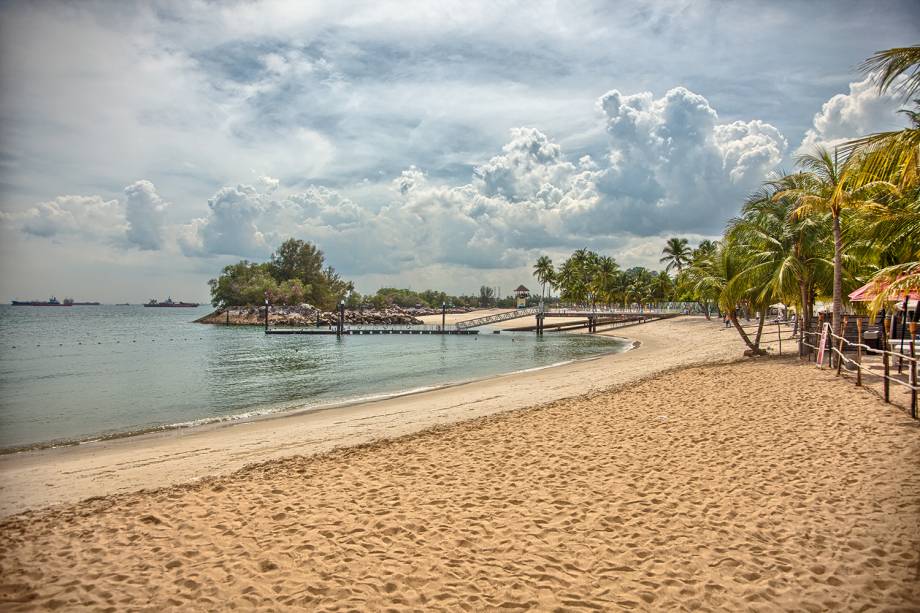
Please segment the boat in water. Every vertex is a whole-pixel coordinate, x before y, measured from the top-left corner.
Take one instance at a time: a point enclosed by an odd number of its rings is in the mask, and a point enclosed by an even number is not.
[[[194,307],[198,307],[200,303],[192,303],[177,301],[179,302],[173,301],[170,296],[166,301],[159,302],[155,299],[151,299],[149,302],[144,304],[145,307],[185,307],[189,308]]]
[[[74,302],[73,299],[67,298],[60,302],[56,297],[52,296],[48,301],[12,301],[12,305],[17,306],[67,306],[65,307],[73,306]]]
[[[75,306],[97,306],[101,304],[100,302],[96,301],[89,301],[85,302],[73,302],[72,304]]]

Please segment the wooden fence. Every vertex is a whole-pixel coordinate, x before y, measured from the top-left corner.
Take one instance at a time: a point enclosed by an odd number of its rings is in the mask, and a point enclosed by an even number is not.
[[[917,322],[908,322],[909,335],[891,342],[886,335],[890,322],[887,317],[878,330],[879,348],[871,347],[865,343],[862,319],[856,319],[856,341],[834,334],[830,323],[820,319],[818,329],[804,331],[802,343],[804,351],[800,351],[804,359],[814,359],[820,367],[827,361],[827,366],[836,369],[836,374],[840,376],[844,367],[855,372],[855,385],[863,386],[863,376],[881,378],[885,403],[891,403],[891,384],[902,386],[910,393],[910,416],[918,420],[918,386]],[[879,357],[882,363],[882,373],[876,372],[864,363],[867,357]],[[896,365],[898,377],[892,374]],[[849,319],[844,316],[844,327]],[[902,377],[905,369],[908,377]]]

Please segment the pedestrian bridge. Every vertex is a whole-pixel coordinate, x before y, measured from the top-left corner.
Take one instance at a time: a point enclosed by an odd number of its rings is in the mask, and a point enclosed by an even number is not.
[[[585,318],[590,331],[596,330],[597,323],[605,320],[609,323],[634,319],[641,319],[669,317],[681,314],[679,310],[661,309],[580,309],[574,308],[552,309],[545,309],[541,311],[540,307],[530,307],[471,319],[455,323],[454,328],[458,330],[464,330],[520,318],[534,316],[538,319],[535,328],[540,333],[543,328],[542,318]]]

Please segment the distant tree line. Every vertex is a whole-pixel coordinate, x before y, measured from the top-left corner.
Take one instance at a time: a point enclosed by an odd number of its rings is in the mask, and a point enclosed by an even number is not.
[[[471,295],[450,295],[443,291],[431,290],[416,291],[405,288],[384,287],[379,289],[375,294],[362,295],[357,292],[353,292],[346,301],[346,307],[351,308],[367,307],[381,309],[393,306],[408,308],[417,307],[440,308],[443,304],[454,307],[473,307],[479,305],[479,297]]]
[[[695,249],[690,248],[686,239],[674,238],[668,240],[662,254],[661,262],[667,265],[663,271],[650,270],[644,267],[633,267],[623,271],[613,257],[602,255],[587,249],[577,250],[556,268],[549,256],[541,256],[534,265],[534,275],[541,284],[541,297],[545,300],[547,288],[558,291],[560,299],[565,302],[590,306],[620,306],[625,307],[667,302],[697,302],[704,313],[709,313],[711,296],[703,295],[696,291],[695,284],[687,273],[690,265],[707,257],[715,250],[716,245],[710,241],[704,241]]]

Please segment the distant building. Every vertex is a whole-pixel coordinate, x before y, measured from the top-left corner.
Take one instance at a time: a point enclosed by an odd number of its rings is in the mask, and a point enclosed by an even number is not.
[[[514,292],[516,299],[516,304],[517,308],[525,308],[527,299],[529,297],[530,291],[529,289],[522,285],[514,290]]]

